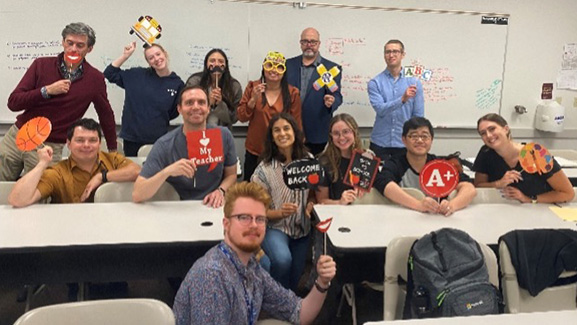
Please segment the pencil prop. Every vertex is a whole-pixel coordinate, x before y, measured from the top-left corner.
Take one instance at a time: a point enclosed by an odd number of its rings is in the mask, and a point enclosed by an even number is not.
[[[520,150],[519,157],[519,161],[523,169],[528,173],[532,174],[537,173],[541,174],[550,172],[553,167],[553,157],[545,147],[537,143],[532,142],[527,144]]]
[[[335,66],[328,70],[326,68],[323,64],[317,65],[317,71],[320,76],[314,83],[313,86],[316,91],[320,90],[321,88],[326,86],[333,93],[338,90],[338,86],[334,79],[338,76],[340,72],[339,67]]]
[[[18,148],[22,151],[31,151],[35,149],[45,141],[51,133],[52,127],[51,123],[49,119],[45,117],[37,117],[30,120],[23,125],[19,130],[16,136],[16,144]]]
[[[316,228],[319,232],[323,233],[323,255],[326,255],[326,233],[330,227],[333,218],[331,217],[332,218],[328,218],[323,221],[319,222],[316,226]]]

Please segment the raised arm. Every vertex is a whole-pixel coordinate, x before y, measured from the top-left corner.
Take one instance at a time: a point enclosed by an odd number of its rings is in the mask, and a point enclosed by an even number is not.
[[[38,159],[38,164],[29,172],[17,181],[12,190],[8,198],[9,203],[14,207],[24,207],[38,202],[41,198],[41,194],[37,187],[43,173],[49,165],[52,160],[53,149],[46,145],[45,147],[37,151]]]

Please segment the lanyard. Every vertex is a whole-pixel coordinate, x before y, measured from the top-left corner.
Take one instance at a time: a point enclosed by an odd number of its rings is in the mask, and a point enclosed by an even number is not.
[[[221,242],[218,247],[232,263],[237,271],[240,278],[244,293],[244,297],[247,308],[248,324],[253,325],[256,317],[255,313],[256,313],[253,302],[249,297],[245,284],[245,281],[239,270],[239,268],[229,251],[225,248],[224,243]]]

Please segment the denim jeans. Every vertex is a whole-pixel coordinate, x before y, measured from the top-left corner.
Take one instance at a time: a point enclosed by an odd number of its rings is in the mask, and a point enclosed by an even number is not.
[[[262,244],[262,247],[269,258],[271,263],[270,272],[271,276],[287,289],[296,290],[302,273],[305,267],[305,262],[309,245],[309,239],[310,235],[301,238],[293,239],[278,229],[267,228],[265,238]]]

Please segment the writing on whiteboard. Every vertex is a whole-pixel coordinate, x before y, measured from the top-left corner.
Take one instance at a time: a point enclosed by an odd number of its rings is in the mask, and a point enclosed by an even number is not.
[[[496,79],[486,88],[480,89],[476,91],[476,97],[475,104],[476,108],[483,110],[490,108],[498,102],[500,97],[500,87],[502,80]]]
[[[453,83],[454,79],[453,76],[448,68],[443,67],[441,68],[430,68],[431,74],[431,79],[428,81],[423,83],[423,90],[425,102],[439,102],[446,101],[457,96],[453,87]]]
[[[187,65],[188,71],[186,71],[186,75],[190,76],[194,73],[202,71],[204,67],[204,59],[206,55],[211,49],[215,48],[219,48],[223,50],[226,54],[228,59],[229,65],[229,70],[242,71],[243,67],[239,62],[235,62],[235,57],[230,48],[219,46],[215,44],[206,44],[202,45],[194,44],[190,44],[187,49],[186,54],[189,60]]]
[[[33,60],[40,57],[51,56],[57,55],[62,51],[61,46],[61,40],[42,40],[26,41],[15,40],[5,42],[5,52],[7,64],[6,67],[7,70],[16,71],[27,70]]]

